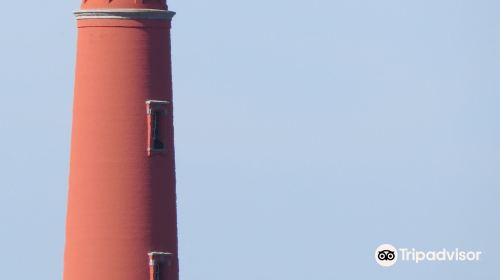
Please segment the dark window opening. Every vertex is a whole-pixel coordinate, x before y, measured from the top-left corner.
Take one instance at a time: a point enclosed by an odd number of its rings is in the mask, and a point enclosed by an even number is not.
[[[155,280],[169,280],[169,267],[171,263],[172,254],[163,252],[148,252],[149,259],[150,273],[150,278],[148,279]]]
[[[160,139],[160,120],[161,112],[159,111],[153,111],[152,115],[152,133],[153,149],[156,150],[162,150],[164,149],[164,145],[162,141]]]
[[[161,280],[160,277],[160,264],[156,264],[155,266],[154,279],[155,280]]]
[[[147,151],[149,156],[152,156],[156,154],[160,155],[166,152],[165,150],[167,146],[168,138],[168,124],[169,120],[168,115],[168,109],[167,107],[169,103],[168,101],[154,100],[146,100],[147,124]]]

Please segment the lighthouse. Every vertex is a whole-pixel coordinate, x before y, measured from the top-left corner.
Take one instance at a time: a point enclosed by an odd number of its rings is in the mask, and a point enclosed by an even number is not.
[[[171,20],[175,13],[168,10],[166,0],[84,0],[76,14],[78,33],[68,200],[64,262],[64,280],[178,280],[178,264],[173,115],[170,34]]]

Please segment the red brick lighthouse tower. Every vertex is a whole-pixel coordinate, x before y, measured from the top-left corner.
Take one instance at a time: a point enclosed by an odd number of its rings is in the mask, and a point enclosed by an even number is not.
[[[64,264],[64,280],[178,280],[175,174],[172,105],[172,90],[170,44],[170,23],[174,13],[169,11],[164,0],[85,0],[76,14],[78,25],[78,38],[70,169],[69,191]]]

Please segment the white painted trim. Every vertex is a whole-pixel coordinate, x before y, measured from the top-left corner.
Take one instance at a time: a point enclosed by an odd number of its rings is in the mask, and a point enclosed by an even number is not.
[[[169,101],[155,100],[148,100],[147,99],[146,104],[150,105],[148,104],[170,104],[170,102]]]
[[[148,255],[150,257],[149,264],[151,266],[153,266],[157,264],[158,263],[162,263],[163,261],[167,261],[168,264],[170,264],[170,259],[173,255],[172,253],[160,252],[149,252]],[[159,257],[161,259],[155,259],[155,257]],[[151,150],[154,151],[163,151],[161,150]]]
[[[76,11],[74,13],[77,19],[77,20],[94,19],[142,19],[165,20],[170,20],[175,16],[175,12],[165,10],[149,9],[97,9],[93,10],[87,9]]]

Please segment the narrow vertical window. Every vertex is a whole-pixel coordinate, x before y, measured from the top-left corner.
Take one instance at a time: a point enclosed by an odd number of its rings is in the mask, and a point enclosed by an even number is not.
[[[168,275],[169,267],[171,263],[172,255],[171,253],[159,252],[148,252],[149,259],[150,275],[150,280],[169,280]]]
[[[155,264],[154,269],[154,271],[153,276],[154,280],[161,280],[160,275],[160,271],[161,267],[160,264]]]
[[[152,114],[152,132],[153,150],[162,150],[164,149],[164,145],[160,136],[160,116],[162,112],[158,111],[153,111]]]
[[[148,132],[148,144],[147,151],[150,156],[156,153],[162,153],[165,149],[165,128],[166,122],[164,121],[167,111],[167,106],[169,103],[168,101],[148,100],[146,103],[147,114]]]

